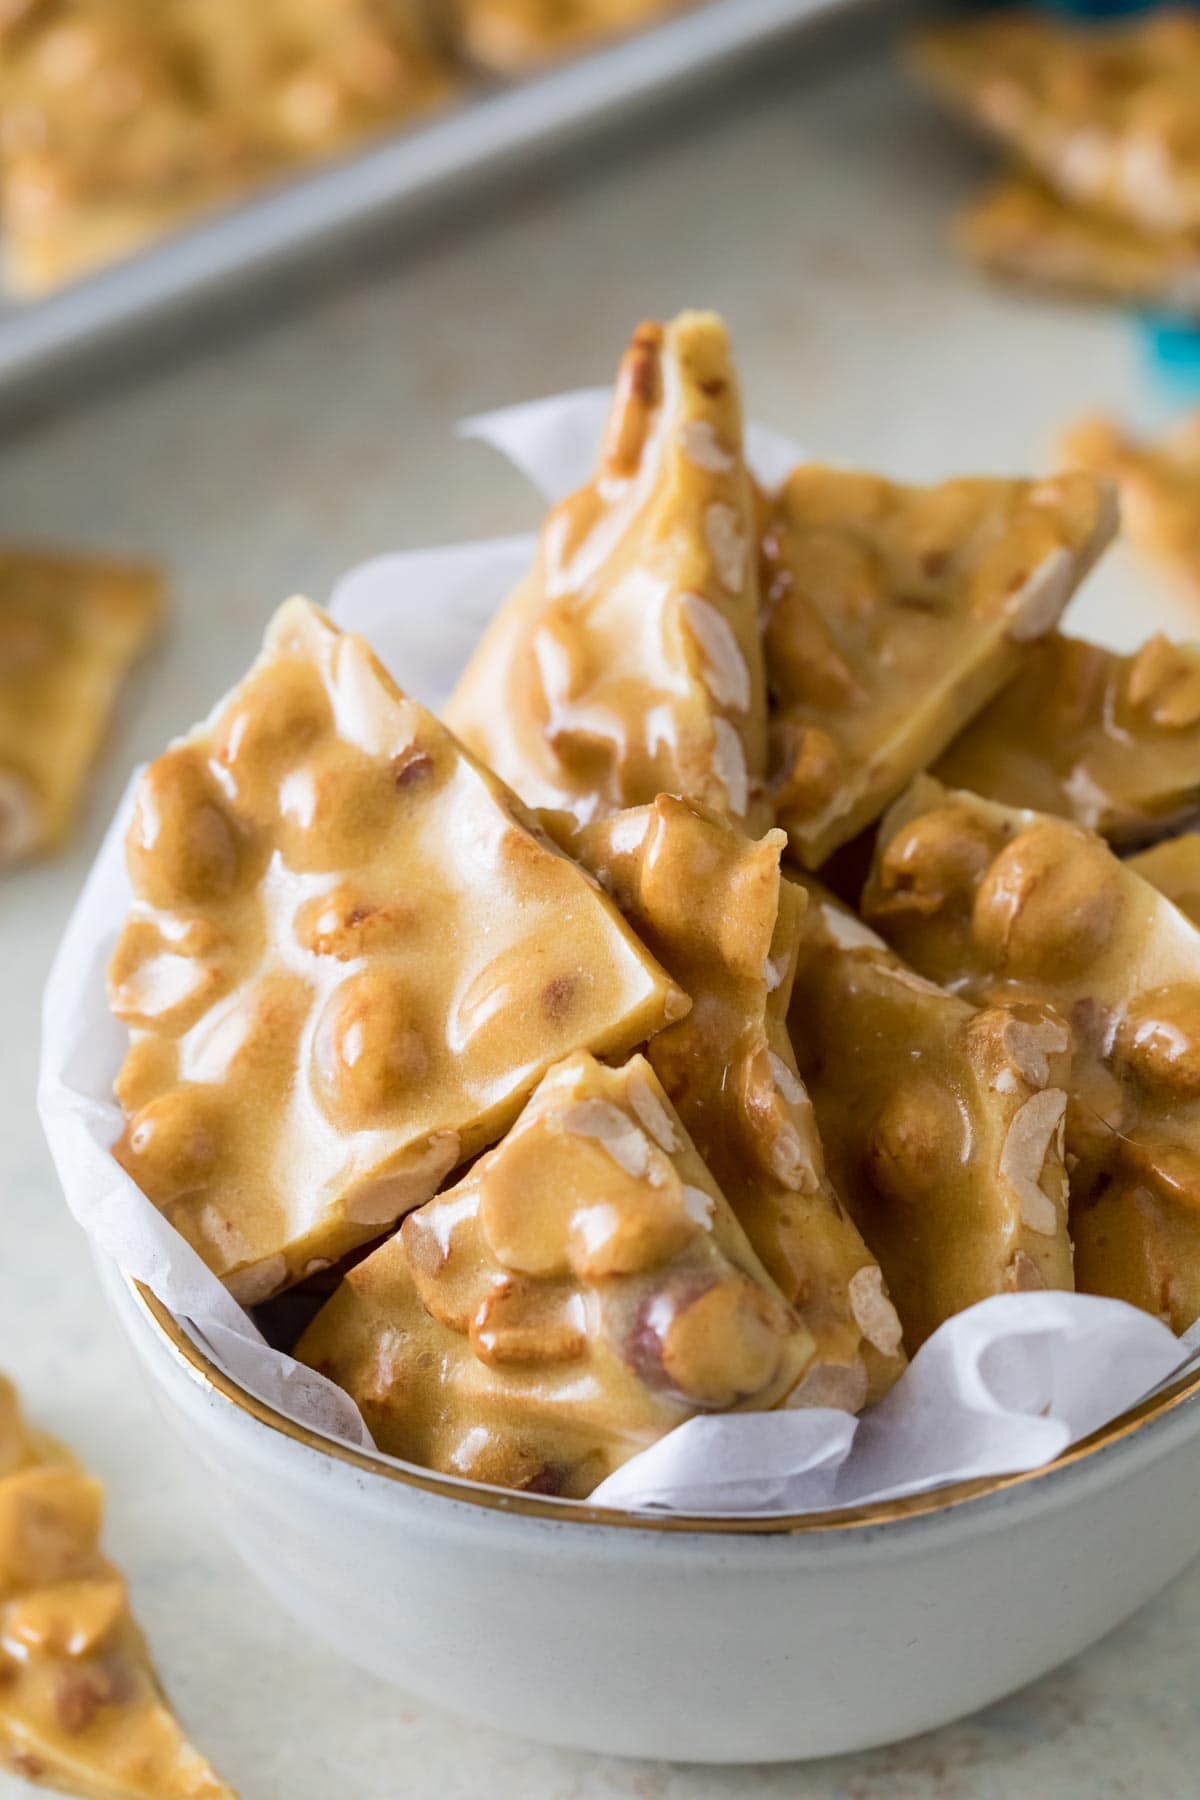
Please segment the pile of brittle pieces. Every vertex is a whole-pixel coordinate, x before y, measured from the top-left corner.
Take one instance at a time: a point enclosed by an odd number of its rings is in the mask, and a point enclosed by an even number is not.
[[[247,192],[417,121],[487,75],[519,73],[648,23],[688,0],[25,0],[0,0],[0,215],[5,283],[17,296],[36,296],[133,252],[179,224]]]
[[[1158,8],[1129,19],[1099,24],[1063,20],[1025,9],[995,11],[923,34],[911,57],[917,73],[955,114],[1004,148],[1012,165],[961,217],[958,236],[965,251],[987,270],[1004,277],[1161,309],[1195,319],[1200,311],[1200,19],[1186,7]]]
[[[906,487],[874,475],[806,464],[767,494],[747,470],[737,378],[724,324],[709,314],[639,327],[623,360],[594,480],[549,513],[531,572],[494,616],[440,721],[408,697],[367,647],[301,599],[283,606],[247,678],[141,778],[126,845],[134,902],[110,963],[111,1005],[131,1036],[116,1088],[126,1121],[113,1153],[144,1193],[279,1342],[353,1395],[381,1450],[455,1476],[576,1499],[677,1424],[700,1413],[826,1405],[857,1411],[885,1395],[924,1340],[957,1311],[991,1296],[1072,1287],[1133,1302],[1182,1329],[1200,1313],[1200,934],[1200,839],[1181,835],[1200,809],[1200,652],[1155,638],[1129,658],[1060,634],[1062,611],[1117,529],[1112,485],[1091,473]]]

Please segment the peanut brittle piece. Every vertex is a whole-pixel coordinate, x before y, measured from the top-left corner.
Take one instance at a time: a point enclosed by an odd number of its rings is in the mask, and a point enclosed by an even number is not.
[[[1097,837],[1066,821],[1028,810],[1007,809],[924,777],[897,804],[881,825],[875,864],[864,897],[864,913],[920,972],[983,1004],[1047,1003],[1072,1026],[1073,1045],[1066,1138],[1071,1176],[1070,1221],[1078,1289],[1126,1299],[1183,1330],[1200,1315],[1200,931]]]
[[[1137,549],[1158,565],[1192,603],[1200,602],[1200,411],[1187,414],[1157,442],[1140,441],[1110,420],[1098,416],[1081,422],[1060,439],[1059,459],[1065,468],[1089,470],[1116,481],[1120,496],[1122,531]]]
[[[765,764],[765,711],[759,629],[753,493],[743,458],[740,406],[728,339],[722,321],[708,314],[683,314],[671,324],[640,326],[624,358],[597,479],[553,510],[543,528],[536,568],[496,616],[460,682],[445,717],[453,730],[531,805],[570,812],[582,823],[674,792],[744,821],[756,814]]]
[[[100,1485],[82,1474],[64,1453],[24,1427],[12,1386],[0,1376],[0,1769],[86,1800],[235,1800],[232,1792],[185,1739],[153,1671],[145,1641],[131,1613],[126,1583],[99,1548],[102,1502]]]
[[[1188,317],[1200,316],[1200,227],[1169,233],[1151,233],[1121,219],[1066,203],[1038,180],[1020,171],[1003,177],[958,215],[956,239],[969,256],[990,274],[1030,284],[1141,306],[1151,306]]]
[[[972,790],[985,798],[1070,818],[1124,849],[1151,842],[1200,816],[1200,648],[1155,635],[1134,655],[1122,656],[1087,642],[1056,634],[1034,647],[1024,668],[950,747],[931,772],[947,786]]]
[[[1064,605],[1116,530],[1116,511],[1108,486],[1077,475],[1042,481],[963,479],[928,488],[903,487],[873,475],[811,465],[796,469],[771,504],[764,542],[764,645],[771,705],[771,792],[777,816],[803,866],[814,869],[879,815],[915,774],[925,768],[1020,667],[1030,644],[1053,629]]]
[[[915,47],[914,66],[958,113],[1016,151],[1064,200],[1129,220],[1146,231],[1170,233],[1200,227],[1200,117],[1195,102],[1200,80],[1200,23],[1188,10],[1159,10],[1132,22],[1097,28],[1059,24],[1030,12],[1001,12],[927,33]]]
[[[374,1237],[432,1194],[458,1164],[502,1135],[546,1069],[576,1047],[620,1055],[688,1006],[586,874],[533,829],[511,794],[432,717],[401,693],[361,639],[343,634],[306,601],[292,600],[273,619],[258,663],[204,724],[150,765],[138,788],[126,847],[135,900],[110,965],[110,1002],[133,1036],[116,1089],[128,1119],[115,1156],[241,1301],[252,1305]]]
[[[656,21],[688,4],[688,0],[450,0],[451,13],[466,55],[484,68],[507,74],[520,73],[547,62],[582,51]]]
[[[579,829],[569,847],[615,899],[643,942],[693,999],[692,1012],[653,1038],[645,1054],[768,1271],[796,1309],[815,1340],[817,1358],[805,1379],[805,1392],[852,1410],[887,1391],[903,1369],[899,1327],[874,1259],[830,1186],[809,1100],[798,1074],[785,1019],[805,896],[779,874],[785,834],[775,829],[756,843],[725,821],[665,795],[651,805]]]
[[[14,548],[0,551],[0,865],[56,847],[67,837],[103,741],[121,684],[160,621],[163,585],[157,572],[147,567]]]
[[[1200,832],[1187,832],[1175,838],[1167,839],[1128,859],[1128,867],[1149,883],[1180,909],[1193,924],[1200,925]]]
[[[530,1491],[582,1497],[620,1464],[698,1411],[764,1410],[785,1402],[812,1359],[813,1341],[767,1275],[649,1066],[640,1056],[614,1071],[582,1052],[550,1070],[510,1134],[455,1188],[408,1216],[399,1233],[352,1270],[301,1340],[295,1355],[342,1385],[356,1400],[381,1450],[445,1472]]]
[[[132,251],[184,219],[296,163],[334,152],[363,134],[429,106],[452,87],[445,64],[422,28],[414,0],[170,0],[60,0],[33,12],[13,28],[0,69],[4,130],[0,145],[0,198],[4,211],[6,276],[16,292],[35,295]]]
[[[1070,1036],[1065,1022],[1045,1006],[981,1009],[917,975],[851,912],[808,878],[810,904],[802,915],[800,948],[791,1002],[792,1034],[833,1182],[881,1267],[901,1319],[910,1355],[945,1319],[980,1300],[1011,1290],[1074,1287],[1063,1142]]]

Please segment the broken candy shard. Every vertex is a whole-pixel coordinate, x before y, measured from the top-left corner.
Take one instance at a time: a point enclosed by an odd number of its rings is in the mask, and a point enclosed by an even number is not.
[[[583,1497],[620,1464],[699,1411],[764,1410],[784,1402],[810,1364],[814,1343],[761,1265],[650,1067],[640,1056],[614,1071],[581,1052],[550,1070],[507,1138],[477,1162],[463,1182],[410,1215],[396,1235],[351,1271],[296,1347],[297,1357],[336,1381],[354,1397],[381,1450],[450,1474],[535,1492]]]
[[[875,863],[863,899],[864,914],[919,971],[980,1003],[1043,1003],[1071,1023],[1073,1042],[1066,1138],[1071,1165],[1071,1220],[1077,1288],[1128,1300],[1183,1330],[1200,1315],[1200,930],[1095,836],[1065,821],[1031,811],[1005,808],[924,777],[900,800],[881,824]]]
[[[956,240],[965,252],[991,275],[1111,300],[1155,306],[1165,311],[1195,317],[1200,311],[1200,227],[1172,233],[1150,233],[1124,220],[1067,203],[1040,182],[1022,171],[1004,176],[970,204],[956,219]]]
[[[571,0],[565,5],[553,0],[485,0],[447,0],[463,49],[475,65],[504,74],[522,73],[550,61],[582,52],[590,46],[641,27],[688,4],[690,0]]]
[[[917,975],[816,882],[806,881],[810,903],[802,915],[800,948],[791,1002],[792,1038],[816,1116],[832,1182],[880,1263],[911,1354],[953,1313],[993,1295],[1027,1288],[1073,1288],[1063,1137],[1070,1036],[1066,1023],[1045,1007],[978,1008]]]
[[[1062,24],[1030,11],[1001,11],[922,35],[914,49],[914,66],[954,110],[1011,148],[1066,201],[1126,220],[1150,233],[1170,233],[1200,227],[1200,137],[1195,100],[1200,74],[1200,23],[1187,10],[1165,8],[1131,22],[1102,27]]]
[[[1041,481],[960,479],[929,488],[904,487],[873,475],[812,466],[797,468],[770,504],[764,540],[764,644],[771,711],[771,798],[798,860],[813,870],[874,820],[914,776],[929,765],[1020,668],[1031,644],[1052,630],[1064,606],[1116,530],[1116,507],[1109,485],[1079,474]]]
[[[203,725],[152,764],[137,788],[126,848],[135,901],[109,967],[111,1005],[133,1037],[116,1089],[128,1120],[114,1153],[146,1193],[244,1303],[254,1304],[375,1236],[438,1189],[454,1167],[500,1136],[549,1065],[579,1046],[620,1055],[686,1009],[687,1000],[644,951],[607,897],[528,821],[511,794],[391,681],[361,639],[344,635],[306,601],[291,601],[274,617],[259,662]]]
[[[99,1485],[81,1473],[65,1453],[24,1426],[12,1386],[0,1375],[0,1768],[85,1800],[235,1800],[234,1795],[184,1737],[158,1682],[142,1635],[131,1614],[125,1581],[99,1549],[102,1498]]]
[[[1128,859],[1128,867],[1148,882],[1180,909],[1193,924],[1200,924],[1200,833],[1191,832],[1172,839],[1168,839]]]
[[[1190,602],[1200,601],[1200,413],[1187,413],[1158,441],[1140,440],[1108,418],[1096,417],[1081,421],[1061,438],[1058,449],[1063,467],[1089,470],[1116,481],[1120,496],[1122,528],[1132,544],[1157,564]]]
[[[58,846],[66,838],[102,746],[122,681],[160,623],[163,587],[157,571],[147,567],[12,548],[0,551],[0,865]]]
[[[776,829],[755,842],[720,818],[663,795],[652,804],[582,828],[568,840],[573,853],[596,874],[653,954],[693,998],[693,1011],[652,1038],[645,1053],[763,1262],[814,1336],[821,1400],[853,1409],[885,1392],[905,1366],[896,1319],[872,1256],[828,1181],[809,1098],[797,1072],[785,1020],[805,896],[779,874],[785,835]]]
[[[452,729],[532,806],[569,812],[582,822],[652,800],[661,792],[684,795],[741,820],[758,816],[765,765],[765,719],[752,484],[744,462],[736,377],[724,325],[712,315],[688,313],[668,325],[643,324],[625,354],[596,479],[552,511],[543,527],[535,569],[500,611],[458,685],[445,716]]]
[[[1200,811],[1200,649],[1155,636],[1133,655],[1120,655],[1084,641],[1055,634],[1033,649],[1024,668],[944,754],[932,772],[948,786],[969,789],[991,800],[1060,815],[1101,834],[1120,849],[1145,844],[1195,818]]]

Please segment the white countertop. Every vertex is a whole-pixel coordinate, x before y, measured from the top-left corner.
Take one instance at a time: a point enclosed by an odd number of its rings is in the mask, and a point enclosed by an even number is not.
[[[1144,418],[1153,406],[1128,325],[1108,315],[996,294],[957,268],[944,247],[944,219],[980,166],[969,149],[912,97],[885,64],[834,64],[809,85],[799,59],[762,82],[692,102],[681,117],[606,150],[586,175],[547,168],[539,191],[478,209],[473,220],[298,296],[282,316],[235,328],[0,441],[0,535],[153,553],[172,567],[174,613],[168,642],[130,694],[78,847],[65,858],[4,880],[0,940],[6,989],[0,1024],[0,1357],[39,1420],[69,1441],[109,1486],[109,1543],[127,1570],[167,1682],[196,1739],[251,1800],[731,1800],[735,1796],[924,1800],[1180,1795],[1196,1792],[1200,1722],[1195,1703],[1200,1574],[1196,1569],[1101,1647],[982,1716],[905,1746],[822,1764],[755,1771],[638,1765],[547,1751],[462,1725],[377,1684],[309,1645],[218,1540],[102,1306],[88,1255],[60,1200],[33,1108],[39,989],[67,912],[128,768],[201,713],[245,664],[273,604],[298,587],[320,599],[349,563],[383,549],[526,528],[537,519],[533,498],[484,448],[454,443],[453,420],[487,405],[607,378],[633,322],[692,304],[721,308],[734,327],[750,408],[802,437],[813,453],[917,478],[1040,466],[1055,430],[1079,412],[1110,404]],[[1086,616],[1132,641],[1145,629],[1142,573],[1120,563],[1101,577]],[[0,1775],[1,1800],[29,1791]]]

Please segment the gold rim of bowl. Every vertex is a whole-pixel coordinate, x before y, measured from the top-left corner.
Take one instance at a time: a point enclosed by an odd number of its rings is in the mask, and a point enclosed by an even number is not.
[[[438,1473],[348,1445],[300,1424],[245,1390],[214,1362],[167,1307],[140,1282],[128,1280],[134,1298],[191,1376],[244,1414],[294,1443],[394,1483],[458,1502],[512,1515],[644,1531],[746,1536],[856,1530],[942,1512],[1039,1480],[1057,1471],[1080,1464],[1174,1410],[1200,1392],[1200,1369],[1186,1375],[1072,1446],[1052,1462],[1030,1471],[947,1484],[933,1491],[832,1512],[776,1515],[762,1518],[632,1512],[577,1501],[500,1489]]]

